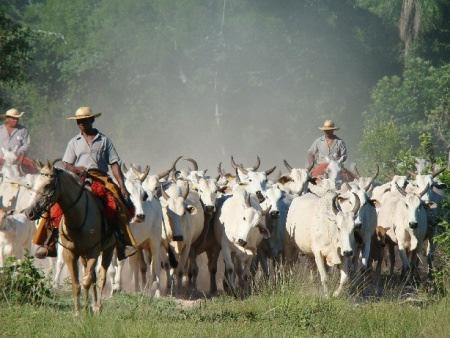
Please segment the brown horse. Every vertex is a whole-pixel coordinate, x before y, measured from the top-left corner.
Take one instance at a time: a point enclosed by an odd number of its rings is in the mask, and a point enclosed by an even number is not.
[[[94,313],[100,312],[102,293],[105,283],[107,270],[111,262],[115,241],[115,237],[112,229],[107,223],[103,213],[101,204],[90,191],[80,184],[74,175],[61,169],[54,167],[55,162],[44,165],[38,162],[39,173],[33,188],[36,196],[30,207],[25,212],[29,219],[36,220],[56,202],[60,205],[64,214],[64,221],[60,228],[60,244],[63,248],[63,258],[68,268],[72,283],[72,290],[75,312],[79,314],[80,304],[80,284],[78,274],[78,261],[79,257],[84,267],[84,274],[81,283],[84,290],[85,302],[85,309],[88,310],[89,290],[94,282],[92,309]],[[101,266],[98,282],[96,279],[95,266],[101,253]],[[98,298],[96,283],[99,288],[100,295]]]

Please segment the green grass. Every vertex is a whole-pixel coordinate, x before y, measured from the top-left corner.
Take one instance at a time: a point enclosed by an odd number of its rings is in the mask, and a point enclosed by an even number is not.
[[[15,336],[26,337],[141,337],[145,336],[172,337],[188,336],[205,337],[219,336],[242,337],[252,336],[263,337],[319,336],[372,337],[448,337],[450,333],[450,300],[448,296],[439,300],[414,303],[406,303],[396,299],[356,303],[353,298],[325,299],[318,296],[302,287],[291,283],[278,287],[272,287],[244,300],[238,300],[228,297],[222,297],[203,301],[191,308],[183,308],[171,299],[151,300],[144,296],[121,294],[105,301],[103,311],[99,317],[86,314],[77,317],[73,316],[70,298],[67,294],[59,295],[56,304],[41,306],[0,304],[0,336],[11,337]]]

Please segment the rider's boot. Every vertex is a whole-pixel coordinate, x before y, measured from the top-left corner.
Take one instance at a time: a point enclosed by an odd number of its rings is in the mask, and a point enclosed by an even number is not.
[[[41,245],[39,245],[34,254],[36,258],[40,259],[48,257],[56,257],[57,255],[57,250],[56,246],[58,238],[58,229],[54,228],[52,228],[52,230],[51,234],[45,244]]]
[[[127,237],[122,231],[118,229],[115,233],[116,239],[116,245],[117,257],[119,261],[123,260],[128,257],[131,256],[136,253],[136,250],[132,245],[131,241]]]

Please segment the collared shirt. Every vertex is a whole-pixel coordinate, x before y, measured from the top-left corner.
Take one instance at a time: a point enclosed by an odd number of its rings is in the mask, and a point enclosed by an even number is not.
[[[13,130],[11,134],[9,134],[6,126],[1,124],[0,129],[0,146],[10,151],[14,151],[18,155],[25,154],[29,148],[30,142],[30,137],[28,131],[25,127],[21,125],[17,125],[17,127]]]
[[[328,162],[327,158],[343,163],[347,158],[347,150],[344,141],[337,137],[336,136],[331,145],[329,147],[325,139],[325,136],[322,136],[314,141],[308,152],[314,155],[315,162],[319,164],[322,163]]]
[[[108,172],[108,166],[120,161],[120,159],[110,139],[98,131],[97,134],[94,138],[90,146],[81,133],[70,140],[68,144],[62,160],[67,163],[77,166],[81,166],[87,169],[98,169],[104,172]]]

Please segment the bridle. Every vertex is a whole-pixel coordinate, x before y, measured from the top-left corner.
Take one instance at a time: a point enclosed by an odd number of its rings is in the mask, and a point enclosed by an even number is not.
[[[62,170],[55,168],[54,173],[50,174],[44,173],[39,173],[39,175],[46,177],[51,178],[51,187],[45,192],[40,194],[41,196],[37,205],[42,209],[35,214],[41,215],[46,212],[48,213],[52,205],[56,203],[56,194],[60,183],[60,179],[59,175]],[[84,182],[80,187],[79,192],[75,200],[70,203],[68,207],[65,208],[65,212],[70,210],[77,205],[83,195],[86,191]],[[81,226],[83,226],[86,220],[86,214],[85,219]],[[29,189],[31,190],[37,193],[34,189]]]

